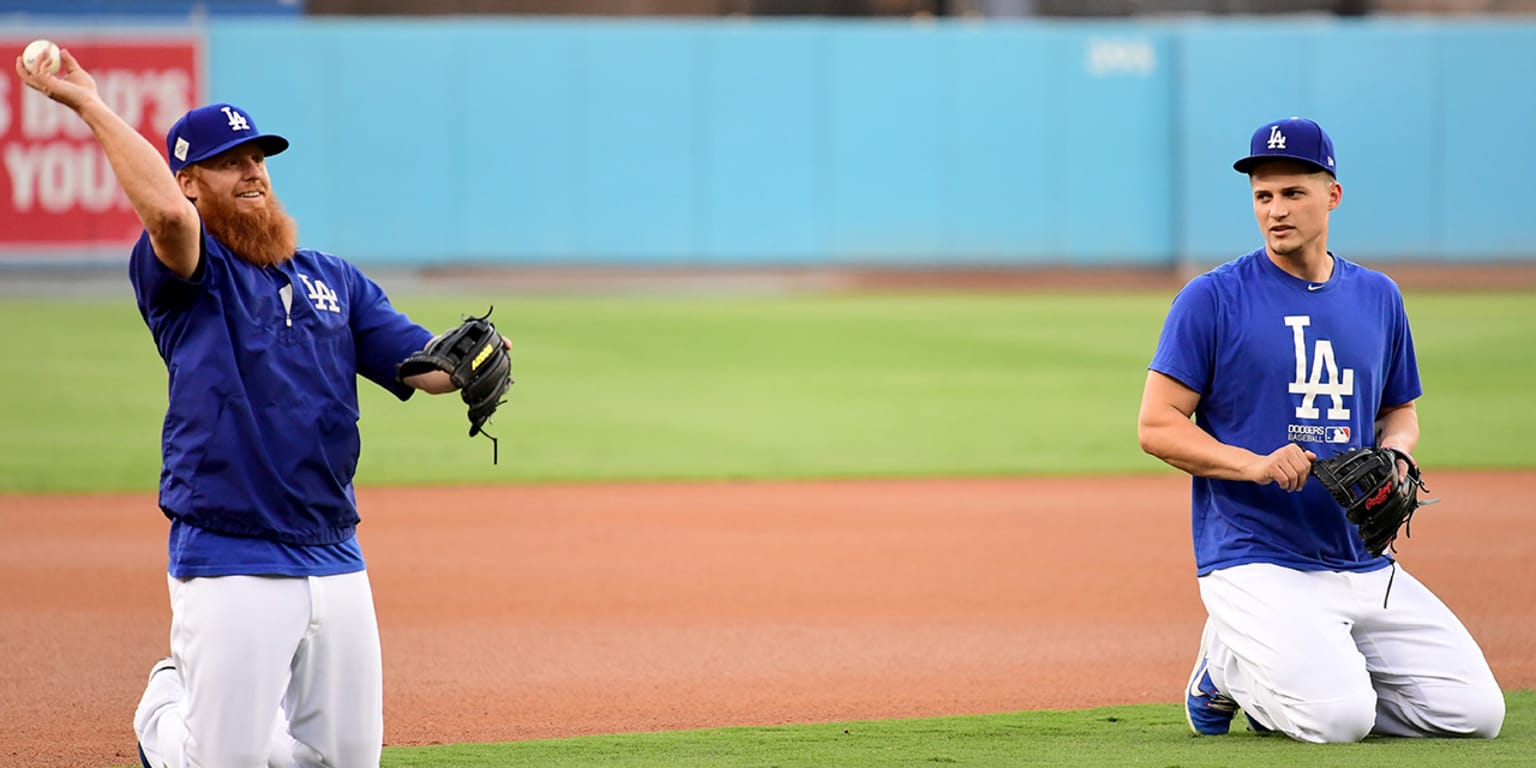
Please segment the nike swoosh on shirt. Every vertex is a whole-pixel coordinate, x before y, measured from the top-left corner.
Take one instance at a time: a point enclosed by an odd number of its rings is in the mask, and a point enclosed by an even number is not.
[[[1310,291],[1315,291],[1323,287],[1323,284],[1309,284],[1306,289]]]

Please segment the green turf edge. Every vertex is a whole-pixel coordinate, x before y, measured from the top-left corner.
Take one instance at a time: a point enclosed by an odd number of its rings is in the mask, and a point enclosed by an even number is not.
[[[1221,737],[1194,737],[1189,733],[1180,704],[1126,705],[1062,711],[1033,711],[989,715],[642,733],[500,743],[386,748],[380,768],[483,768],[526,765],[546,767],[579,766],[781,768],[843,766],[970,766],[978,768],[1025,766],[1117,766],[1156,768],[1379,768],[1458,766],[1528,766],[1536,763],[1536,690],[1506,692],[1508,709],[1502,734],[1494,740],[1370,738],[1358,744],[1314,745],[1248,731],[1239,716],[1232,734]]]
[[[1301,766],[1353,768],[1417,766],[1525,766],[1536,763],[1536,690],[1507,693],[1508,711],[1502,735],[1494,740],[1372,738],[1350,745],[1309,745],[1278,736],[1259,736],[1245,729],[1239,717],[1234,732],[1226,737],[1194,737],[1189,733],[1180,704],[1118,706],[1068,711],[1035,711],[993,715],[763,727],[746,727],[487,744],[389,748],[382,763],[385,768],[508,766],[632,766],[639,768],[682,766],[779,767],[804,766],[1148,766],[1290,768]]]
[[[1509,692],[1505,729],[1497,740],[1405,739],[1371,738],[1359,744],[1322,746],[1298,743],[1279,736],[1257,736],[1240,725],[1230,736],[1197,738],[1189,734],[1180,704],[1132,705],[1069,711],[1037,711],[992,715],[768,727],[732,728],[473,745],[389,748],[382,764],[385,768],[509,766],[633,766],[637,768],[672,766],[788,767],[795,766],[1147,766],[1293,768],[1299,766],[1365,768],[1373,767],[1530,765],[1536,761],[1536,691]]]
[[[1110,706],[1078,710],[1027,711],[1003,714],[620,734],[512,742],[384,748],[380,768],[465,768],[613,766],[632,768],[861,768],[865,766],[967,766],[973,768],[1120,766],[1133,768],[1429,768],[1469,766],[1528,766],[1536,764],[1536,690],[1506,691],[1507,712],[1502,732],[1496,740],[1370,738],[1357,744],[1315,745],[1249,731],[1239,716],[1230,735],[1198,738],[1190,734],[1180,704]]]

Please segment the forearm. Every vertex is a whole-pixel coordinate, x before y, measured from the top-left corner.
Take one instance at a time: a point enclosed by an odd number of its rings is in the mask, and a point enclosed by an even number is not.
[[[1142,448],[1148,453],[1192,475],[1214,479],[1256,482],[1261,485],[1275,483],[1284,491],[1295,492],[1302,488],[1310,472],[1310,462],[1316,456],[1292,443],[1284,444],[1264,456],[1241,447],[1222,443],[1190,420],[1200,402],[1198,394],[1173,378],[1155,371],[1149,372],[1138,421],[1138,434]]]
[[[448,373],[441,371],[428,371],[422,373],[409,376],[402,379],[403,383],[429,394],[443,394],[456,391],[457,387],[453,383]]]
[[[194,276],[201,257],[200,220],[196,208],[181,191],[180,185],[153,144],[108,107],[101,99],[94,80],[67,49],[59,49],[61,64],[56,73],[28,70],[18,58],[16,65],[17,74],[26,85],[74,112],[87,126],[101,148],[120,186],[149,235],[156,257],[169,269],[184,278]]]
[[[1263,457],[1247,449],[1221,443],[1186,417],[1174,412],[1142,419],[1138,427],[1138,434],[1143,451],[1179,469],[1196,476],[1226,480],[1249,480],[1249,474],[1245,470]]]
[[[1379,413],[1375,425],[1378,447],[1395,448],[1411,455],[1416,448],[1420,433],[1416,409],[1413,402],[1404,405],[1386,409]]]

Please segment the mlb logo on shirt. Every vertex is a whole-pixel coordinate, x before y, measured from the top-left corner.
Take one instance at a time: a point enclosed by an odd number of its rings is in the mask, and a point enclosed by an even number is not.
[[[1338,426],[1336,427],[1327,427],[1326,442],[1334,444],[1346,444],[1350,442],[1350,437],[1351,431],[1349,426]]]

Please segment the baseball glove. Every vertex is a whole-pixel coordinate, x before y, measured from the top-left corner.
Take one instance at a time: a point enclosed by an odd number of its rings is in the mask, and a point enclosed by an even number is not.
[[[462,324],[434,338],[420,351],[411,355],[397,366],[397,378],[401,379],[435,370],[447,372],[452,382],[459,390],[461,398],[468,407],[469,436],[474,437],[480,432],[502,402],[502,398],[512,383],[510,357],[502,337],[488,320],[490,310],[484,316],[467,318]]]
[[[1419,468],[1408,454],[1397,449],[1361,447],[1326,459],[1314,460],[1311,471],[1345,510],[1349,521],[1357,525],[1364,545],[1374,555],[1379,556],[1390,548],[1395,551],[1394,543],[1400,527],[1411,535],[1407,527],[1418,507],[1433,503],[1439,499],[1420,501],[1417,495],[1421,489],[1426,491]],[[1406,476],[1401,475],[1398,468],[1399,459],[1407,465]]]

